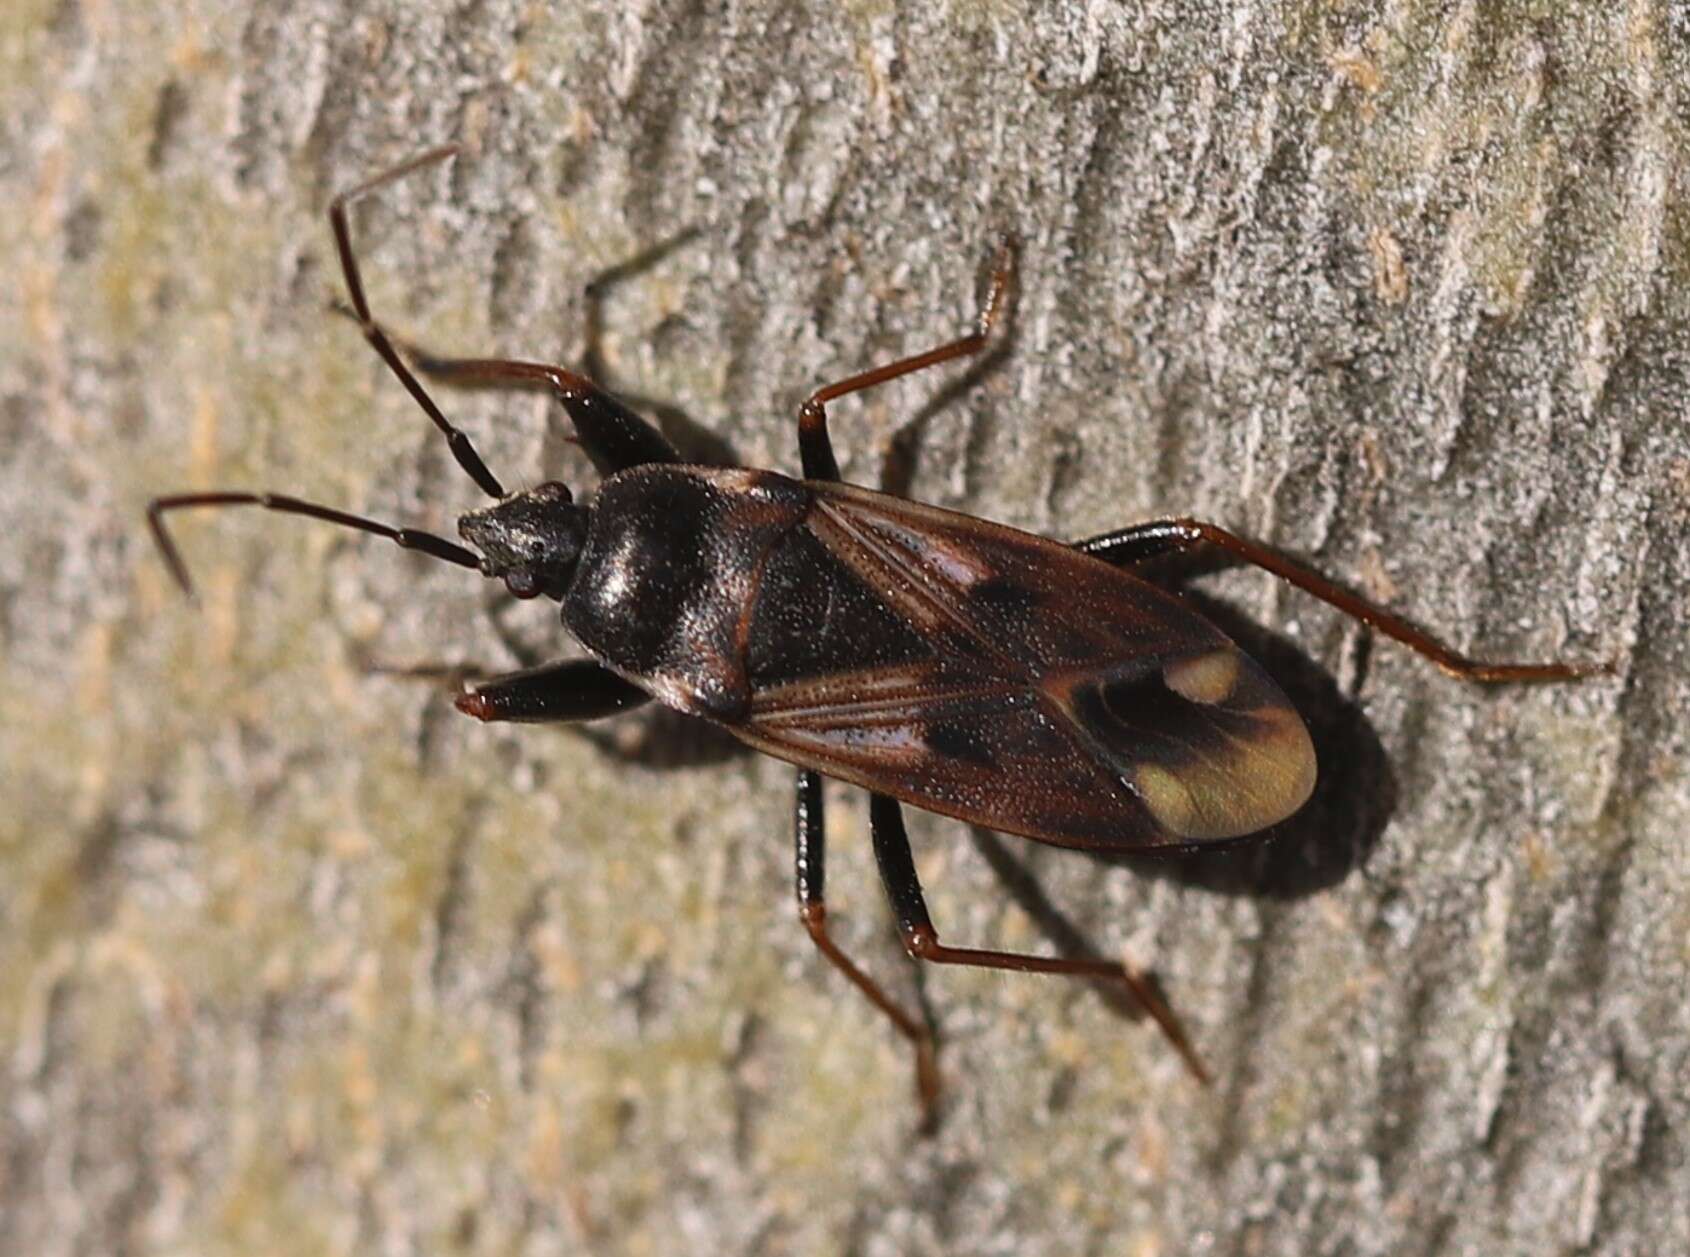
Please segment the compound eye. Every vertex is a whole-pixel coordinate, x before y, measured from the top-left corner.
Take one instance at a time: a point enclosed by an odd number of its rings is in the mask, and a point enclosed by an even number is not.
[[[531,599],[539,595],[541,591],[539,582],[532,569],[518,568],[504,575],[504,581],[510,593],[518,599]]]

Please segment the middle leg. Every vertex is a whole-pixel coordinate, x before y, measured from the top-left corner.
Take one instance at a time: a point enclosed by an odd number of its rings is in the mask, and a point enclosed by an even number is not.
[[[990,343],[992,333],[1002,314],[1013,272],[1013,250],[1007,242],[996,255],[991,287],[974,332],[930,350],[856,374],[815,391],[799,409],[799,441],[803,473],[806,479],[836,481],[841,477],[827,426],[826,403],[946,362],[980,353]]]

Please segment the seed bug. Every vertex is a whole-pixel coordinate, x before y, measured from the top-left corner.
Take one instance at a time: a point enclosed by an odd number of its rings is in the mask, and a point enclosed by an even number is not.
[[[829,932],[825,895],[824,775],[869,791],[872,846],[907,952],[921,961],[1122,981],[1201,1081],[1208,1075],[1182,1028],[1148,981],[1122,964],[957,947],[942,943],[924,902],[900,810],[905,805],[1046,843],[1101,852],[1177,851],[1248,836],[1298,812],[1315,786],[1315,751],[1300,716],[1265,672],[1179,596],[1143,578],[1144,564],[1202,546],[1271,573],[1415,651],[1455,677],[1482,682],[1568,680],[1606,669],[1604,664],[1471,661],[1394,614],[1244,537],[1189,517],[1150,521],[1070,544],[843,483],[828,432],[827,404],[906,375],[982,352],[1004,310],[1010,262],[1002,255],[973,333],[814,391],[797,416],[802,480],[763,470],[687,465],[661,432],[578,372],[530,361],[433,358],[391,337],[371,314],[350,239],[351,203],[457,151],[451,146],[426,153],[336,196],[328,212],[353,316],[366,339],[447,440],[456,461],[494,503],[459,518],[462,544],[280,494],[223,490],[158,497],[148,508],[150,530],[175,581],[191,594],[190,577],[164,516],[182,508],[255,506],[361,530],[502,582],[515,598],[558,601],[563,625],[589,655],[488,679],[458,693],[456,707],[484,721],[581,722],[619,714],[654,700],[716,724],[747,745],[796,766],[795,863],[799,917],[817,948],[913,1045],[924,1124],[933,1123],[940,1085],[931,1030],[843,952]],[[509,493],[422,386],[418,373],[453,384],[547,388],[568,414],[602,481],[585,502],[557,481]]]

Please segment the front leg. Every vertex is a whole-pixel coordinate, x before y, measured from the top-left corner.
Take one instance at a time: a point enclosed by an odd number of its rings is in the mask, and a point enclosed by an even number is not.
[[[570,415],[580,445],[602,477],[646,463],[680,463],[680,453],[658,429],[583,374],[552,364],[508,359],[437,356],[379,324],[365,312],[337,305],[336,310],[356,320],[398,360],[421,374],[452,387],[549,391]]]
[[[447,358],[428,355],[413,345],[403,344],[404,351],[419,372],[442,382],[463,387],[504,387],[548,390],[569,414],[581,446],[602,476],[649,463],[680,463],[681,455],[658,429],[582,374],[551,364],[505,359]]]
[[[455,697],[456,708],[481,720],[547,723],[588,721],[615,715],[650,701],[650,694],[591,659],[581,659],[559,662],[490,678]]]

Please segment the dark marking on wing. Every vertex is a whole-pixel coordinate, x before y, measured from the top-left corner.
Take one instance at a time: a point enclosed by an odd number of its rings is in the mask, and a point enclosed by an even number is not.
[[[1045,600],[1038,592],[1016,582],[1004,575],[997,575],[982,581],[967,590],[967,596],[970,602],[985,614],[1007,620],[1026,620],[1043,605]]]
[[[936,755],[988,767],[994,766],[995,758],[990,738],[978,719],[946,719],[931,720],[926,730],[925,743]]]
[[[771,550],[763,568],[747,641],[746,666],[754,686],[763,687],[826,675],[848,668],[876,667],[933,658],[935,648],[898,617],[810,531],[799,527],[786,534]]]
[[[1255,723],[1252,714],[1220,708],[1195,709],[1192,701],[1168,687],[1159,668],[1120,677],[1107,677],[1074,687],[1071,701],[1075,715],[1088,730],[1107,735],[1111,747],[1130,747],[1131,761],[1175,765],[1194,754],[1216,751],[1228,738],[1248,737]]]

